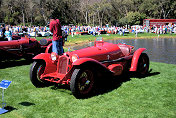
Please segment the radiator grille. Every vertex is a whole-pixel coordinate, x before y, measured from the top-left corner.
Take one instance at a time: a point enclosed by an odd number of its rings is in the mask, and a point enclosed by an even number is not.
[[[67,70],[67,58],[65,57],[60,57],[59,62],[59,69],[58,67],[59,73],[64,74],[66,74]]]

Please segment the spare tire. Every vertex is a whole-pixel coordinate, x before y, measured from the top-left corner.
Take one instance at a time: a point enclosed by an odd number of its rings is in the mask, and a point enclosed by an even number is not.
[[[45,39],[41,39],[40,41],[40,45],[44,46],[48,44],[48,41]]]

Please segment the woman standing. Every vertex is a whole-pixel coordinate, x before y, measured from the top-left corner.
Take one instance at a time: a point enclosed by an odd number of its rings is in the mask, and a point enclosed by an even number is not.
[[[6,26],[6,28],[5,35],[9,42],[10,41],[12,40],[12,31],[9,30],[9,26]]]

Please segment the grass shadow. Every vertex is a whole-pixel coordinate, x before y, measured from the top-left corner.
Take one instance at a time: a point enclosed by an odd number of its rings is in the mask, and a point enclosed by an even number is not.
[[[103,81],[99,82],[98,83],[95,90],[93,95],[89,97],[91,97],[96,96],[110,92],[114,90],[115,89],[117,89],[124,83],[131,80],[130,78],[134,78],[133,77],[141,79],[144,78],[160,74],[160,72],[150,72],[153,70],[150,70],[149,73],[144,76],[139,76],[135,73],[129,72],[119,76],[109,77],[108,78],[106,77]]]
[[[26,106],[31,106],[36,104],[29,102],[22,102],[18,104],[21,104],[19,105]]]
[[[23,59],[19,60],[13,60],[0,62],[0,66],[1,64],[0,69],[5,69],[6,68],[19,66],[28,65],[32,63],[32,60],[28,60]]]
[[[145,75],[139,75],[136,73],[129,73],[130,78],[131,77],[135,77],[141,79],[143,78],[152,76],[160,74],[160,72],[152,72],[152,69],[150,69],[148,73]]]
[[[104,78],[100,81],[98,81],[96,85],[96,90],[95,88],[94,92],[91,97],[96,96],[110,92],[114,90],[115,89],[119,88],[123,83],[131,80],[129,74],[124,74],[126,75],[116,76],[109,76]]]
[[[103,78],[99,79],[100,80],[95,83],[97,83],[94,91],[93,94],[88,97],[85,98],[89,98],[100,95],[113,91],[114,89],[118,89],[123,83],[132,80],[129,78],[131,78],[135,77],[141,79],[143,78],[152,76],[160,74],[160,72],[150,72],[153,70],[151,69],[147,75],[143,76],[138,76],[137,74],[129,72],[119,76],[107,76]],[[59,92],[65,92],[63,93],[67,92],[64,90],[68,90],[70,91],[70,87],[67,85],[59,85],[55,84],[57,85],[51,86],[52,91],[53,90],[58,90],[59,88]],[[68,94],[72,95],[72,93],[70,92]],[[61,90],[63,89],[64,91]]]
[[[9,111],[5,112],[7,113],[10,112],[14,110],[16,110],[18,109],[11,106],[7,106],[3,108]]]
[[[68,95],[72,95],[72,94],[70,90],[70,86],[68,85],[60,85],[56,84],[53,86],[51,86],[51,89],[54,90],[59,90],[59,92],[66,93],[70,94]]]
[[[61,89],[70,90],[69,86],[67,85],[62,85],[54,84],[54,86],[51,86],[51,89],[54,90]]]

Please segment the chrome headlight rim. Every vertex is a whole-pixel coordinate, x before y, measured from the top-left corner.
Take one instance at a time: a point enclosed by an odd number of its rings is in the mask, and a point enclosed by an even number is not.
[[[74,54],[71,56],[71,60],[73,63],[79,59],[79,56],[77,54]]]

